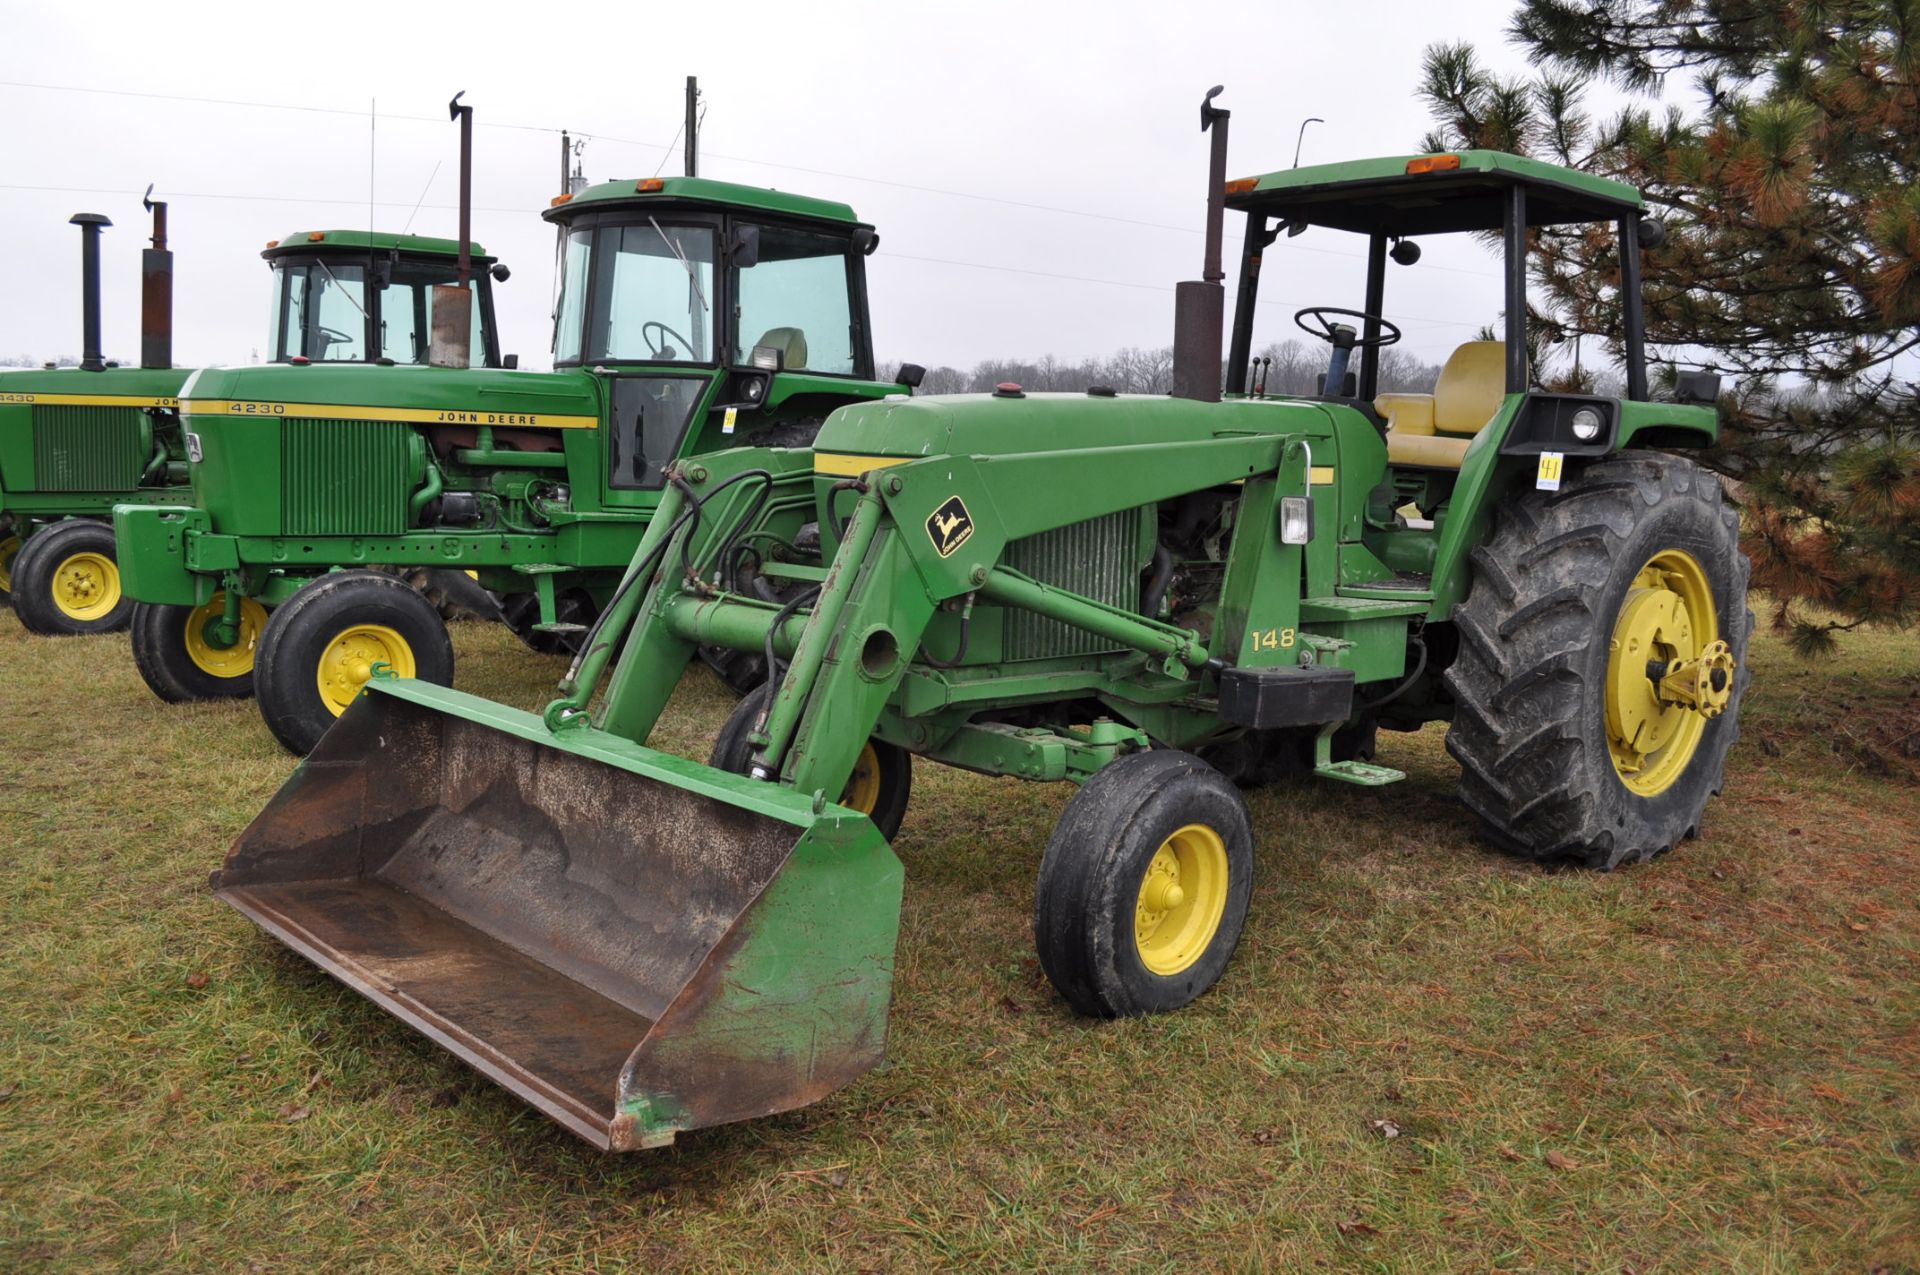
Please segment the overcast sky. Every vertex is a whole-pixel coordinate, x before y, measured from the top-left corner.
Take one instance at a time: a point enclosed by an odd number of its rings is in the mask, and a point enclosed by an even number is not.
[[[301,230],[367,226],[383,228],[454,234],[458,135],[444,107],[458,89],[476,109],[474,237],[515,270],[498,295],[505,348],[531,367],[548,365],[553,232],[538,216],[558,187],[558,129],[589,139],[582,158],[591,181],[677,173],[684,76],[698,74],[706,103],[701,175],[846,200],[882,234],[869,268],[877,354],[931,364],[1054,354],[1067,360],[1171,341],[1172,284],[1199,275],[1206,162],[1197,104],[1212,83],[1233,115],[1230,177],[1289,167],[1304,117],[1304,163],[1413,151],[1430,121],[1411,91],[1427,43],[1467,37],[1500,69],[1524,65],[1501,37],[1513,0],[1368,3],[881,3],[470,5],[61,4],[0,0],[8,60],[0,96],[0,356],[79,353],[77,210],[104,213],[105,343],[109,358],[138,356],[138,254],[147,233],[139,196],[150,181],[171,204],[179,365],[246,361],[263,343],[267,304],[263,243]],[[1409,352],[1434,362],[1499,312],[1497,263],[1477,244],[1430,242],[1421,265],[1391,273],[1386,311],[1406,327]],[[1298,306],[1361,304],[1360,240],[1315,230],[1268,253],[1257,341],[1286,337]]]

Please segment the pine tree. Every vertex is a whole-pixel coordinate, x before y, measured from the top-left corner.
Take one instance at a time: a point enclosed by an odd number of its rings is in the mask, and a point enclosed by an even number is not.
[[[1489,73],[1465,43],[1427,49],[1423,94],[1439,127],[1424,140],[1431,151],[1477,145],[1535,155],[1638,185],[1669,231],[1666,244],[1643,255],[1649,340],[1665,368],[1709,367],[1732,380],[1722,399],[1722,444],[1707,458],[1743,491],[1755,584],[1774,597],[1773,619],[1809,655],[1829,647],[1835,632],[1869,622],[1909,625],[1920,611],[1920,152],[1920,0],[1523,0],[1508,31],[1538,68],[1533,77],[1506,80]],[[1561,379],[1579,383],[1589,347],[1618,360],[1618,256],[1607,228],[1536,231],[1534,341],[1559,356]],[[1598,80],[1628,91],[1634,104],[1603,119],[1586,108],[1586,87]],[[1692,89],[1691,107],[1652,100]]]

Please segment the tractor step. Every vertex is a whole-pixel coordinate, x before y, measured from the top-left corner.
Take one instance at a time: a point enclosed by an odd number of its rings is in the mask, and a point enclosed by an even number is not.
[[[589,626],[580,623],[558,621],[537,623],[530,626],[531,631],[561,635],[577,635],[586,633]]]
[[[1405,772],[1392,768],[1355,760],[1328,763],[1317,767],[1313,773],[1318,777],[1363,786],[1376,787],[1390,785],[1406,778]]]
[[[1381,598],[1397,600],[1432,600],[1432,580],[1430,575],[1407,573],[1386,579],[1361,582],[1337,587],[1339,595],[1346,598]]]

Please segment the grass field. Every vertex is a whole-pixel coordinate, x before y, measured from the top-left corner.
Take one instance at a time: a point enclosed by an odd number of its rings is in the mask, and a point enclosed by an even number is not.
[[[665,1152],[595,1155],[269,940],[207,893],[207,871],[292,768],[246,703],[167,708],[140,685],[123,637],[39,641],[0,621],[0,1269],[258,1271],[1019,1267],[1042,1268],[1701,1271],[1920,1271],[1920,668],[1913,635],[1851,635],[1833,662],[1807,667],[1762,638],[1743,741],[1701,839],[1669,858],[1612,876],[1535,870],[1487,851],[1451,795],[1455,772],[1437,733],[1384,737],[1384,757],[1411,778],[1386,791],[1312,785],[1253,796],[1261,873],[1243,946],[1220,987],[1181,1014],[1104,1025],[1071,1018],[1031,955],[1030,889],[1064,790],[923,768],[897,849],[908,871],[888,1065],[805,1112],[688,1136]],[[560,671],[493,629],[460,625],[461,686],[531,707]],[[691,676],[671,714],[674,750],[701,756],[728,703],[704,673]]]

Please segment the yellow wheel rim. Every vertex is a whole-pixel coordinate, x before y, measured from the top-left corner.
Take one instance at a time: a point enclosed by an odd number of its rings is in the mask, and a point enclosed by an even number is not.
[[[213,644],[208,635],[208,628],[224,616],[225,594],[217,592],[208,603],[189,611],[184,624],[184,646],[190,660],[199,669],[215,677],[226,679],[249,676],[253,670],[257,643],[267,619],[266,609],[250,597],[242,600],[238,637],[231,646],[222,647]]]
[[[60,562],[54,570],[51,586],[52,599],[56,607],[70,619],[85,622],[97,620],[109,614],[120,603],[122,592],[117,565],[111,557],[97,552],[80,552],[72,555]]]
[[[870,741],[862,749],[853,772],[848,781],[839,804],[871,817],[877,807],[881,788],[880,762],[876,748]]]
[[[1705,732],[1706,718],[1683,705],[1662,701],[1647,664],[1696,659],[1718,637],[1717,612],[1710,582],[1698,561],[1686,552],[1671,548],[1653,556],[1635,576],[1619,611],[1610,644],[1605,686],[1606,725],[1610,755],[1617,775],[1630,791],[1644,798],[1656,795],[1671,787],[1688,767]]]
[[[1229,868],[1225,846],[1220,834],[1205,825],[1190,824],[1173,833],[1158,847],[1143,876],[1136,903],[1135,943],[1142,963],[1152,973],[1163,976],[1177,975],[1195,963],[1212,943],[1228,903]]]
[[[8,535],[0,538],[0,591],[12,591],[12,563],[22,544],[21,538],[17,535]]]
[[[343,713],[370,678],[375,664],[383,663],[391,667],[396,676],[413,678],[416,674],[415,656],[409,644],[396,630],[386,626],[365,624],[349,626],[337,633],[322,652],[318,662],[317,681],[322,702],[334,717]]]

